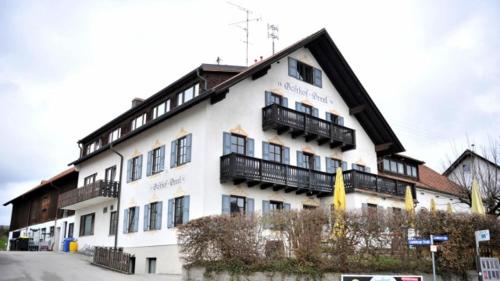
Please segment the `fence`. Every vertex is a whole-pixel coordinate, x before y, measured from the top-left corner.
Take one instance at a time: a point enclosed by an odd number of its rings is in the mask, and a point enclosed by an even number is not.
[[[134,274],[135,262],[135,256],[131,254],[124,253],[122,248],[117,249],[105,247],[95,247],[94,255],[92,264],[100,266],[123,273],[130,274]]]

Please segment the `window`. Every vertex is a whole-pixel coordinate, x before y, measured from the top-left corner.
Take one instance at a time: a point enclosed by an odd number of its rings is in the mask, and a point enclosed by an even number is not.
[[[68,230],[68,235],[67,237],[71,238],[73,237],[74,229],[74,223],[69,223]]]
[[[192,135],[190,134],[173,141],[172,140],[171,147],[171,162],[170,167],[174,167],[182,165],[191,161],[191,153],[192,139]]]
[[[368,203],[367,205],[367,209],[368,213],[367,211],[368,216],[373,216],[377,215],[377,210],[378,206],[375,204]]]
[[[121,134],[121,128],[118,128],[116,129],[109,134],[109,143],[110,143],[120,138]]]
[[[170,99],[168,99],[168,100],[156,106],[153,110],[153,119],[155,119],[170,111]]]
[[[416,165],[412,164],[408,164],[394,160],[387,159],[383,159],[382,168],[385,171],[398,174],[405,176],[418,178],[418,170]]]
[[[326,160],[326,167],[327,173],[335,173],[337,169],[337,168],[341,167],[344,171],[347,167],[344,167],[341,160],[333,158],[327,157]],[[347,164],[348,163],[344,164],[347,165]]]
[[[42,228],[41,230],[41,234],[40,241],[42,241],[46,239],[46,228]]]
[[[232,134],[231,135],[231,152],[240,154],[245,155],[246,141],[246,137],[240,135]]]
[[[175,198],[175,203],[174,208],[175,206],[174,217],[174,226],[180,225],[183,224],[183,204],[184,202],[183,197],[177,197],[179,198]]]
[[[303,209],[308,210],[313,210],[318,208],[317,206],[307,205],[303,205]]]
[[[344,126],[344,118],[341,116],[328,112],[326,112],[326,120],[332,123],[339,125]]]
[[[154,258],[147,258],[147,273],[152,274],[156,273],[156,258],[152,257]]]
[[[280,163],[282,163],[282,146],[270,143],[269,144],[269,160],[272,161]]]
[[[400,174],[404,174],[404,165],[401,163],[397,163],[397,167],[398,171],[396,171]]]
[[[145,231],[152,230],[157,230],[161,229],[161,220],[162,206],[162,202],[154,202],[149,204],[145,205],[144,224],[144,229]]]
[[[146,123],[146,113],[145,113],[132,120],[131,127],[131,129],[132,131],[136,129],[141,127],[142,126]]]
[[[54,226],[51,226],[50,229],[50,234],[49,234],[51,238],[54,237]]]
[[[284,209],[283,202],[277,201],[270,201],[269,205],[269,209],[272,213],[272,211],[282,210]]]
[[[246,209],[246,201],[245,197],[233,196],[231,196],[230,199],[230,213],[232,214],[236,214],[241,213],[239,214],[244,214]]]
[[[183,91],[177,94],[177,106],[179,106],[187,102],[198,95],[199,91],[199,87],[198,84],[196,84],[191,87],[190,87]]]
[[[161,146],[161,147],[156,148],[148,153],[148,176],[151,175],[156,174],[164,170],[164,154],[165,146]]]
[[[80,217],[80,236],[84,236],[93,235],[94,233],[94,227],[95,213],[91,213],[93,214],[88,214]],[[71,225],[70,223],[70,227],[71,229]]]
[[[411,169],[411,175],[414,177],[418,177],[417,168],[414,166],[412,166]]]
[[[87,146],[86,153],[87,155],[97,150],[101,147],[101,140],[100,139],[93,142],[88,145]]]
[[[390,171],[396,173],[397,173],[397,163],[393,161],[390,161]]]
[[[129,182],[137,180],[141,178],[142,172],[142,155],[140,155],[128,160],[127,180]]]
[[[390,166],[391,164],[389,160],[387,159],[383,159],[383,170],[388,171],[392,170],[391,169]]]
[[[470,172],[470,168],[469,164],[463,164],[462,167],[464,172],[468,172],[466,173]]]
[[[187,138],[185,137],[183,137],[177,140],[178,153],[177,156],[177,161],[178,165],[183,165],[181,164],[187,163]]]
[[[322,72],[318,69],[297,60],[293,58],[289,57],[288,64],[288,68],[289,76],[321,88],[322,86]]]
[[[311,169],[320,170],[320,160],[319,156],[315,156],[312,154],[306,152],[298,151],[297,152],[297,162],[299,167],[307,169]]]
[[[111,212],[110,213],[110,222],[109,235],[115,235],[117,230],[118,224],[117,215],[117,211],[113,211]]]
[[[89,185],[95,182],[96,180],[97,173],[95,173],[91,175],[84,178],[84,186]]]
[[[116,173],[116,165],[111,167],[110,167],[105,170],[105,180],[106,182],[110,182],[115,181]]]
[[[281,105],[284,107],[288,107],[288,100],[287,98],[275,93],[268,91],[266,91],[265,94],[265,105],[268,106],[272,104],[276,104]]]
[[[138,215],[139,217],[138,211],[139,213],[138,207],[132,207],[127,209],[128,217],[126,214],[126,218],[125,221],[127,222],[126,227],[127,228],[126,233],[137,232],[138,230],[137,224],[138,222]]]

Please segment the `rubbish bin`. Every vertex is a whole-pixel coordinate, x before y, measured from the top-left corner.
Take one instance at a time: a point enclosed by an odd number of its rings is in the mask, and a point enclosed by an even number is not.
[[[63,246],[63,251],[65,252],[69,252],[70,250],[70,244],[73,240],[73,238],[65,238]]]
[[[78,248],[78,246],[77,241],[71,241],[69,244],[69,251],[75,253],[73,252],[77,252]]]

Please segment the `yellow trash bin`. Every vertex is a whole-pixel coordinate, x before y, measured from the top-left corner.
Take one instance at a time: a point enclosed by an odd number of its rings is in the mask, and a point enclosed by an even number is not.
[[[78,248],[78,245],[76,241],[72,241],[69,246],[70,252],[77,252]]]

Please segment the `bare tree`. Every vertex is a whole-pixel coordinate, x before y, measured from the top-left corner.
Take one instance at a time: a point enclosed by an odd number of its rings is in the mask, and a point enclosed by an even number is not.
[[[465,204],[471,205],[471,195],[472,179],[474,178],[478,180],[481,194],[486,211],[486,213],[500,217],[500,139],[490,139],[488,144],[479,148],[480,153],[475,153],[474,145],[468,145],[473,149],[468,149],[453,160],[448,159],[447,164],[448,169],[445,173],[448,178],[457,184],[461,196],[460,199]],[[457,156],[456,150],[454,150]]]

